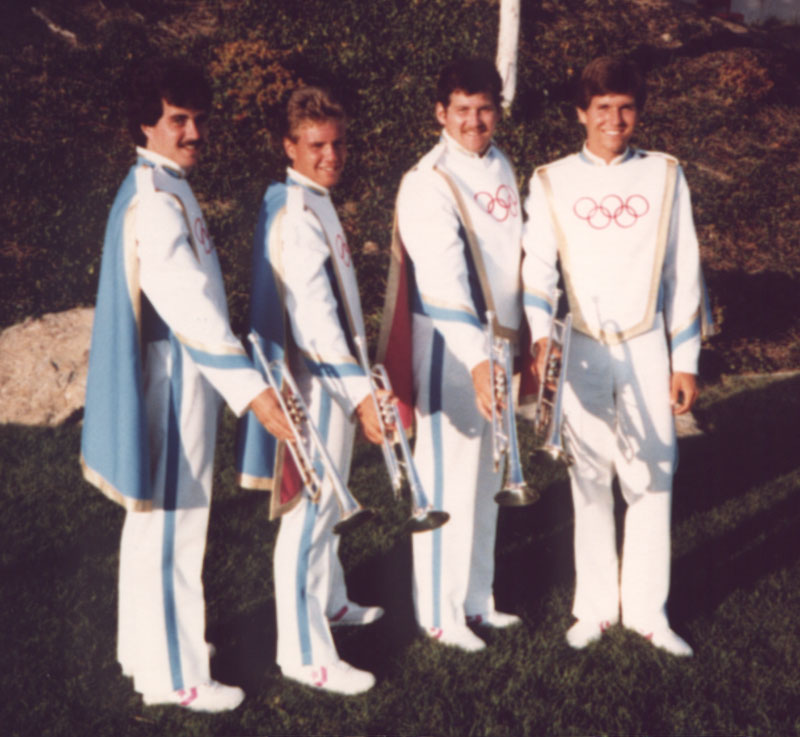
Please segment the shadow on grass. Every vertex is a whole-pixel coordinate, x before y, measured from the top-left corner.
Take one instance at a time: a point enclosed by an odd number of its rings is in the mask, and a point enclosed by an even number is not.
[[[212,677],[224,683],[234,684],[239,686],[249,694],[263,689],[270,678],[279,676],[279,672],[275,663],[276,643],[276,625],[275,610],[271,600],[245,611],[238,611],[234,616],[209,624],[207,631],[207,640],[215,644],[216,652],[211,661]]]
[[[800,558],[800,548],[797,544],[797,530],[800,523],[800,489],[796,488],[789,496],[766,510],[752,515],[730,532],[709,540],[689,554],[674,561],[672,575],[672,592],[669,609],[672,620],[678,622],[703,614],[713,612],[729,595],[740,589],[750,589],[771,573],[791,565]]]
[[[685,525],[687,539],[680,541],[690,550],[673,562],[670,614],[676,621],[712,611],[730,594],[739,589],[752,587],[762,578],[797,561],[800,555],[796,531],[800,522],[800,455],[797,448],[800,435],[800,377],[791,377],[737,393],[701,406],[696,413],[701,423],[709,426],[706,434],[683,441],[681,445],[681,465],[676,477],[673,507],[673,528]]]
[[[697,512],[708,510],[745,493],[748,489],[771,481],[800,468],[798,441],[800,437],[800,375],[772,382],[766,386],[744,390],[720,400],[709,399],[701,402],[695,412],[699,424],[706,428],[706,434],[680,441],[680,461],[674,484],[673,519],[678,522]]]
[[[720,334],[712,339],[711,344],[716,348],[722,361],[735,371],[750,370],[767,371],[783,366],[797,366],[800,360],[800,279],[795,275],[779,271],[748,272],[741,270],[709,271],[707,278],[710,292],[724,310],[724,320]]]
[[[796,542],[800,465],[797,442],[800,437],[800,380],[798,376],[736,391],[711,389],[696,413],[707,435],[680,441],[682,460],[675,484],[674,511],[676,550],[685,550],[674,562],[670,613],[677,624],[715,609],[733,590],[752,587],[773,572],[796,562],[800,554]],[[5,551],[2,574],[10,593],[26,590],[25,622],[11,623],[20,614],[7,606],[4,616],[9,632],[34,637],[38,628],[45,627],[50,610],[61,612],[77,596],[94,639],[101,628],[104,653],[93,666],[110,669],[113,663],[114,581],[121,511],[82,482],[77,471],[77,427],[62,431],[7,428],[2,436]],[[215,489],[207,559],[208,635],[218,648],[211,665],[215,677],[254,692],[264,691],[277,676],[275,661],[276,623],[271,585],[272,547],[276,527],[267,521],[265,498],[242,493],[223,483]],[[548,615],[546,603],[554,589],[570,589],[573,580],[572,513],[568,484],[563,472],[537,464],[531,471],[543,496],[532,507],[500,510],[497,536],[495,594],[498,608],[523,615],[529,629],[537,630]],[[394,522],[342,544],[350,596],[362,604],[379,604],[388,611],[383,619],[368,627],[337,630],[335,636],[340,655],[349,662],[387,679],[418,636],[413,612],[410,538],[398,534]],[[53,599],[54,591],[26,585],[27,570],[48,570],[47,581],[75,582]],[[384,480],[366,477],[354,487],[355,494],[379,501],[387,494]],[[380,456],[371,452],[364,472],[380,468]],[[82,579],[89,575],[103,575],[98,592]],[[15,668],[13,651],[7,655],[9,673]],[[99,574],[85,565],[93,560]]]

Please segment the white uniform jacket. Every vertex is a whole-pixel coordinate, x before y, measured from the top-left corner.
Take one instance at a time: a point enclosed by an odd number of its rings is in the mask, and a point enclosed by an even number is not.
[[[688,187],[678,162],[667,154],[630,149],[609,167],[585,150],[536,169],[532,175],[526,209],[528,217],[523,242],[525,257],[523,262],[524,302],[534,341],[547,335],[553,309],[552,298],[558,279],[556,260],[560,259],[574,329],[606,344],[617,344],[653,329],[658,314],[663,314],[668,334],[673,371],[697,373],[701,334],[708,313]]]
[[[449,349],[469,370],[488,357],[484,327],[486,310],[493,307],[501,332],[508,337],[514,337],[521,320],[519,264],[521,257],[522,212],[514,172],[504,154],[494,145],[482,156],[466,151],[444,132],[442,139],[402,180],[397,202],[399,235],[412,263],[413,283],[411,308],[415,315],[429,318],[444,337]],[[477,253],[468,246],[470,240],[477,245]]]
[[[149,509],[155,494],[150,472],[145,406],[159,383],[172,377],[174,394],[179,391],[186,399],[220,394],[236,414],[242,414],[252,399],[267,387],[230,328],[224,286],[217,255],[200,209],[181,168],[167,158],[140,147],[138,160],[119,190],[106,233],[91,351],[81,460],[86,478],[128,509]],[[197,428],[188,431],[203,434],[208,423],[201,405],[192,412],[185,405],[183,412],[192,414]],[[180,421],[181,428],[193,426],[187,413]],[[151,442],[160,447],[167,431]]]
[[[313,378],[319,381],[326,395],[336,401],[346,418],[350,420],[356,407],[369,393],[369,384],[358,361],[353,335],[364,337],[363,319],[352,259],[339,221],[327,190],[290,168],[285,183],[272,183],[264,196],[255,239],[251,307],[251,327],[261,338],[263,352],[270,361],[285,358],[295,379],[303,391]],[[272,499],[272,516],[278,516],[296,503],[297,484],[284,474],[284,447],[262,429],[253,415],[248,415],[240,427],[237,462],[240,484],[246,488],[275,490],[274,476],[283,479]]]
[[[350,417],[358,405],[370,392],[368,381],[358,361],[352,336],[359,335],[363,340],[365,335],[359,295],[353,262],[342,228],[327,190],[290,168],[287,177],[286,213],[280,226],[282,247],[278,268],[285,293],[285,308],[290,321],[292,337],[308,371],[322,382],[325,389]]]

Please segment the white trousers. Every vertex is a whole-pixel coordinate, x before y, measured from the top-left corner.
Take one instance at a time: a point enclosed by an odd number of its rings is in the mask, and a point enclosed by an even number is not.
[[[153,512],[127,512],[122,531],[120,553],[117,656],[125,674],[133,677],[135,690],[144,694],[161,695],[209,681],[209,651],[205,638],[205,608],[202,575],[209,511],[216,435],[220,401],[213,389],[199,376],[180,348],[163,341],[148,346],[145,370],[145,384],[152,477],[155,492]]]
[[[448,351],[441,333],[433,329],[429,320],[414,317],[414,369],[417,431],[414,458],[424,491],[435,507],[450,513],[450,520],[439,529],[413,535],[414,593],[417,621],[423,627],[445,628],[464,625],[466,615],[485,614],[493,610],[494,545],[498,510],[493,498],[501,483],[501,474],[493,471],[491,441],[491,424],[481,416],[476,406],[474,388],[469,370]]]
[[[618,622],[621,610],[626,627],[649,629],[665,624],[670,572],[670,519],[672,480],[676,461],[675,427],[669,401],[669,360],[662,321],[653,330],[616,346],[606,346],[581,333],[573,333],[564,395],[565,443],[576,462],[569,468],[575,519],[574,538],[576,585],[573,613],[579,620]],[[621,570],[618,559],[611,483],[616,472],[626,504]]]
[[[339,505],[331,490],[331,481],[327,478],[319,504],[312,503],[304,491],[302,500],[291,510],[282,516],[276,542],[273,560],[277,617],[277,662],[279,666],[293,668],[305,665],[323,666],[339,660],[327,619],[348,604],[344,574],[338,555],[339,536],[333,533],[333,527],[340,519]],[[296,370],[295,378],[312,417],[343,480],[348,478],[355,432],[355,427],[338,404],[323,390],[320,382]],[[322,466],[318,461],[316,465],[321,472]]]

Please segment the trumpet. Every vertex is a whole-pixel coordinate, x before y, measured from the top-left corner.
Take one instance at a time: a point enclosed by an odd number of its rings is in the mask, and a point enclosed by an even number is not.
[[[567,314],[562,322],[553,316],[545,350],[544,367],[544,376],[540,377],[538,394],[534,417],[534,428],[537,435],[544,435],[544,440],[540,448],[549,454],[553,459],[563,461],[568,465],[573,461],[563,446],[563,389],[570,344],[572,319],[571,314]],[[557,291],[555,302],[559,301]]]
[[[377,390],[382,389],[392,394],[392,386],[387,372],[383,364],[377,364],[370,369],[365,345],[362,338],[356,334],[354,341],[358,351],[361,365],[368,377],[372,399],[374,403],[381,428],[383,455],[395,494],[399,498],[404,479],[407,481],[412,503],[412,513],[405,525],[405,530],[412,533],[436,529],[446,523],[451,516],[446,512],[434,509],[427,497],[415,466],[410,448],[398,409],[394,402],[378,399]]]
[[[284,360],[267,361],[261,348],[259,335],[254,330],[248,335],[269,386],[274,389],[281,407],[292,429],[294,439],[287,444],[312,502],[318,502],[321,496],[325,475],[329,478],[342,517],[333,528],[334,533],[340,534],[353,530],[376,515],[374,510],[362,507],[349,491],[341,478],[317,428],[311,419],[306,405]],[[325,474],[317,470],[305,446],[301,429],[304,425],[308,433],[311,445],[321,461]],[[279,382],[282,377],[287,393],[285,397]]]
[[[494,395],[492,405],[492,444],[494,471],[498,471],[504,456],[507,457],[507,472],[506,483],[493,499],[501,506],[523,506],[531,504],[538,500],[540,494],[526,484],[521,467],[514,409],[512,385],[512,366],[511,347],[507,339],[494,335],[494,312],[490,310],[486,312],[489,349],[490,375],[493,382]],[[499,411],[497,406],[498,400],[504,404],[503,410]],[[498,365],[502,368],[502,372],[497,372]]]

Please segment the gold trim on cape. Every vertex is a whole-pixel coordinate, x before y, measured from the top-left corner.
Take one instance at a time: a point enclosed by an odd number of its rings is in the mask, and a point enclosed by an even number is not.
[[[494,323],[493,328],[496,336],[507,339],[516,345],[519,335],[519,330],[501,325],[499,322],[487,273],[483,261],[481,250],[471,220],[460,192],[454,183],[446,173],[435,164],[432,169],[439,174],[447,183],[454,197],[457,210],[464,227],[468,243],[478,276],[485,303],[488,309],[494,313]],[[482,316],[478,316],[479,320],[483,321]]]
[[[135,512],[148,512],[153,510],[153,500],[136,500],[124,495],[104,477],[88,465],[82,453],[80,459],[80,464],[83,476],[86,481],[97,488],[107,498],[123,507],[126,511]]]
[[[596,333],[590,329],[583,315],[572,283],[568,242],[557,216],[552,186],[545,166],[537,169],[536,174],[540,177],[550,213],[562,268],[562,273],[575,329],[607,345],[616,345],[648,331],[653,325],[657,308],[659,283],[661,278],[669,233],[669,226],[674,202],[677,173],[677,162],[671,158],[666,159],[666,179],[657,234],[656,248],[650,285],[650,290],[645,315],[637,324],[622,331],[613,332],[601,329]]]
[[[404,248],[400,237],[397,207],[395,203],[390,251],[390,261],[380,327],[376,357],[376,363],[383,363],[388,351],[388,344],[394,322],[397,301],[396,296],[398,292],[400,283]]]
[[[284,280],[282,276],[283,270],[282,255],[283,251],[282,232],[283,221],[287,211],[285,203],[277,214],[269,235],[268,247],[279,303],[281,307],[281,319],[283,323],[284,347],[284,359],[288,368],[289,362],[289,356],[293,343],[290,323],[286,309]],[[285,502],[281,502],[280,485],[283,478],[283,469],[287,450],[285,441],[277,439],[272,479],[267,479],[271,493],[269,515],[270,520],[274,520],[295,508],[301,499],[304,487],[301,487],[295,495]],[[283,376],[281,376],[281,392],[283,389]]]

